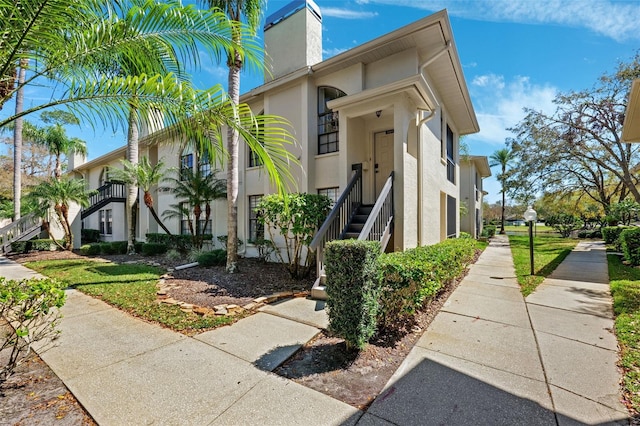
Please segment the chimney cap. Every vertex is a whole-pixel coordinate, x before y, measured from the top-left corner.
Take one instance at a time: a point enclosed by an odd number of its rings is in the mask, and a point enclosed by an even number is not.
[[[322,18],[320,9],[316,3],[312,0],[295,0],[290,3],[267,17],[264,27],[265,31],[304,8],[308,8],[321,22]]]

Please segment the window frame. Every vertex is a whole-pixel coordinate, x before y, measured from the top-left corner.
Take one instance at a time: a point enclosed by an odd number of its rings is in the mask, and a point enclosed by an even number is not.
[[[453,131],[450,126],[446,123],[446,144],[447,180],[454,184],[456,183],[455,174],[455,160],[454,156],[455,146],[455,137]]]
[[[258,221],[259,216],[255,209],[258,204],[261,200],[264,195],[262,194],[255,195],[249,195],[247,199],[248,205],[248,236],[247,241],[254,241],[258,239],[264,239],[265,233],[264,225]]]
[[[331,208],[334,208],[333,207],[341,195],[338,186],[333,187],[319,188],[317,190],[317,194],[320,195],[324,195],[328,197],[331,201]],[[329,195],[330,191],[335,191],[335,192],[334,196]]]
[[[327,86],[319,86],[317,93],[318,98],[317,109],[317,151],[318,155],[339,152],[339,113],[328,108],[326,104],[330,101],[348,95],[337,87]],[[333,91],[334,97],[327,96],[326,92]]]

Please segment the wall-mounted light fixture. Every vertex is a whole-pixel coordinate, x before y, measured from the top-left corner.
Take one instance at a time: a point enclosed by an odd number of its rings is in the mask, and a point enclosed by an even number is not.
[[[377,118],[381,118],[380,117],[382,113],[382,110],[377,110],[376,113],[375,112]]]

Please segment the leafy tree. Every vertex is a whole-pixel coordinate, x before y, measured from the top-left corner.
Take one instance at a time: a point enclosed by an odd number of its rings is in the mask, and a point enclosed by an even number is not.
[[[331,200],[324,195],[294,193],[292,194],[272,194],[264,196],[256,208],[258,215],[258,220],[265,225],[272,241],[274,240],[274,232],[279,232],[284,239],[285,244],[286,260],[283,256],[281,251],[276,248],[275,252],[277,257],[287,268],[292,277],[299,279],[307,277],[313,265],[314,254],[308,247],[318,229],[326,218],[331,208]],[[302,256],[306,250],[306,256]]]
[[[226,181],[215,177],[215,170],[205,176],[198,166],[194,172],[190,169],[184,169],[180,171],[174,170],[176,177],[168,177],[164,181],[169,184],[166,189],[172,192],[179,201],[178,204],[170,205],[171,209],[163,212],[163,217],[182,220],[186,217],[194,248],[201,249],[203,242],[203,234],[211,217],[211,202],[217,199],[226,198]],[[204,221],[201,220],[204,204]]]
[[[561,234],[562,237],[566,238],[570,236],[573,230],[581,228],[583,224],[581,220],[577,217],[570,214],[563,213],[551,216],[546,219],[546,224]]]
[[[62,176],[62,157],[68,153],[87,155],[87,149],[86,142],[78,138],[70,138],[67,136],[65,128],[60,124],[55,124],[48,127],[43,130],[43,137],[40,142],[54,157],[55,159],[54,177],[58,179]]]
[[[624,200],[629,193],[636,202],[640,202],[638,175],[631,171],[640,164],[639,145],[623,143],[620,138],[629,89],[633,79],[640,77],[640,56],[636,55],[631,61],[619,64],[615,72],[611,74],[603,74],[592,89],[558,94],[555,99],[556,110],[550,114],[528,108],[524,119],[512,129],[516,136],[508,142],[519,165],[512,178],[520,182],[528,182],[513,191],[527,188],[536,192],[564,192],[570,194],[580,192],[601,204],[606,211],[612,203]]]
[[[63,177],[50,179],[41,183],[31,191],[30,196],[39,201],[39,210],[41,217],[46,218],[49,209],[53,209],[57,219],[63,230],[65,243],[64,248],[70,251],[73,247],[73,235],[69,218],[69,209],[71,202],[86,208],[89,204],[89,198],[94,191],[87,191],[84,180],[80,179],[74,179],[68,176],[61,176]]]
[[[630,225],[631,221],[635,219],[640,211],[640,204],[634,201],[630,200],[625,200],[618,203],[613,204],[610,206],[609,213],[612,216],[619,222],[626,226]]]
[[[234,127],[228,127],[227,134],[227,151],[228,155],[227,166],[227,199],[228,205],[227,224],[228,230],[226,271],[230,273],[237,272],[237,205],[239,182],[238,163],[239,141],[239,134]],[[266,6],[266,0],[201,0],[201,2],[211,8],[216,8],[224,11],[231,20],[237,22],[246,21],[250,37],[254,37],[258,31],[263,11]],[[227,50],[228,84],[228,91],[232,104],[239,104],[240,86],[240,72],[246,61],[241,51],[235,47]],[[233,31],[232,38],[237,46],[243,46],[247,40],[240,31]]]
[[[505,233],[504,225],[505,221],[505,196],[507,188],[508,177],[507,172],[507,167],[513,158],[512,152],[507,148],[503,148],[494,152],[490,157],[490,167],[500,166],[501,172],[497,177],[501,184],[502,202],[500,235]]]
[[[151,192],[152,187],[156,186],[159,182],[165,178],[164,169],[164,162],[158,161],[155,165],[151,165],[148,157],[142,157],[137,165],[127,160],[122,160],[123,169],[111,169],[112,176],[117,180],[121,180],[129,185],[133,185],[142,189],[144,193],[143,198],[146,206],[149,210],[155,220],[168,235],[172,234],[157,214],[154,205],[154,201]]]

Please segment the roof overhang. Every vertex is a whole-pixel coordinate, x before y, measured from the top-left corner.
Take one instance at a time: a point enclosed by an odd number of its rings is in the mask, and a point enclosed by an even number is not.
[[[470,160],[474,162],[478,171],[478,172],[482,178],[491,177],[491,172],[487,156],[470,156]]]
[[[622,135],[622,141],[626,143],[636,143],[640,142],[640,78],[633,81],[625,114]]]

